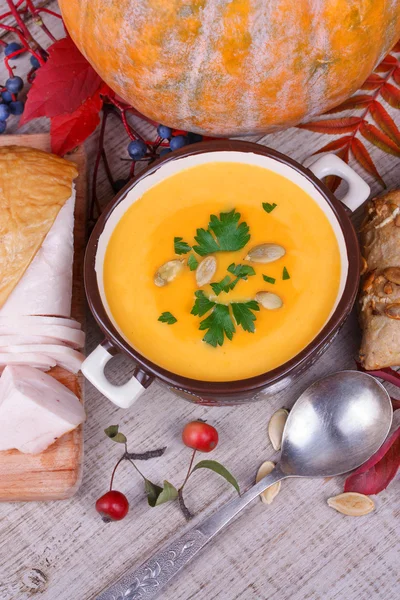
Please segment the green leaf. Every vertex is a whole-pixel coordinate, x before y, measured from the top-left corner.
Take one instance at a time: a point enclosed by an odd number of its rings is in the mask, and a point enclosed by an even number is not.
[[[179,255],[186,254],[192,250],[191,246],[185,242],[184,242],[182,237],[174,237],[174,249],[175,253]]]
[[[150,481],[151,480],[145,479],[145,492],[147,496],[148,502],[148,503],[151,507],[155,507],[158,499],[163,490],[164,489],[159,486],[155,484],[154,484]]]
[[[207,298],[202,290],[200,290],[195,292],[196,300],[194,305],[191,311],[191,314],[200,316],[201,317],[211,310],[215,305],[215,303],[211,301]]]
[[[158,319],[158,321],[160,321],[169,325],[171,325],[177,322],[177,319],[169,312],[163,312]]]
[[[227,270],[238,278],[245,279],[249,276],[255,275],[255,271],[253,267],[246,265],[244,265],[232,263],[233,264],[229,265]]]
[[[240,489],[239,485],[237,481],[233,476],[223,465],[216,461],[212,460],[203,460],[196,464],[192,472],[199,469],[204,468],[209,469],[213,471],[221,476],[235,488],[240,496]]]
[[[193,271],[197,269],[199,263],[196,258],[193,254],[191,254],[188,259],[188,263],[187,263],[191,271]]]
[[[277,206],[277,204],[275,203],[272,204],[268,203],[262,203],[263,209],[268,213],[272,212]]]
[[[116,425],[112,425],[110,426],[104,430],[105,434],[113,441],[117,443],[122,443],[126,444],[127,440],[126,436],[118,431],[120,426]]]
[[[242,327],[246,331],[250,332],[254,332],[255,328],[254,321],[256,320],[256,316],[253,311],[259,311],[259,304],[255,301],[251,301],[244,303],[231,303],[233,314],[237,325]]]
[[[226,275],[220,282],[215,282],[210,284],[214,292],[217,296],[222,292],[227,292],[231,289],[230,286],[232,282],[230,276]]]
[[[164,479],[164,484],[163,488],[156,501],[156,506],[158,506],[164,503],[175,500],[178,496],[178,490],[172,484],[165,480]]]
[[[200,322],[199,330],[208,330],[202,340],[216,348],[217,345],[222,346],[225,336],[230,340],[232,339],[235,329],[229,310],[228,306],[221,304],[215,304],[214,308],[210,315],[207,318]]]
[[[283,268],[282,280],[289,280],[290,278],[289,272],[288,271],[286,267]]]
[[[232,264],[228,266],[228,272],[229,272],[236,276],[236,280],[231,280],[229,276],[225,276],[220,282],[212,283],[210,284],[214,292],[217,296],[223,291],[227,293],[235,288],[237,284],[241,279],[246,280],[248,276],[255,275],[255,270],[251,266],[232,263]]]
[[[242,249],[250,240],[249,227],[245,222],[239,223],[241,215],[233,209],[232,211],[224,213],[220,213],[219,218],[215,215],[211,215],[207,230],[202,228],[197,229],[195,238],[197,245],[193,246],[193,250],[201,256],[220,251],[234,251]]]
[[[263,275],[264,282],[265,280],[266,282],[271,284],[275,284],[276,280],[275,278],[270,277],[266,275]]]

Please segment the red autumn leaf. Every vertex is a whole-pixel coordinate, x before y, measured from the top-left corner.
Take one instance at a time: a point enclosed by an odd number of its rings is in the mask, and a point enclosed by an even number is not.
[[[393,52],[400,52],[400,41],[398,41],[392,49]]]
[[[368,151],[362,142],[358,138],[353,138],[351,145],[351,150],[354,157],[357,162],[384,187],[386,186],[382,178],[376,168]]]
[[[378,102],[374,101],[370,107],[370,111],[371,115],[377,124],[393,141],[400,149],[400,131],[391,117],[384,107]]]
[[[391,398],[392,406],[394,411],[400,409],[400,399],[396,399],[392,397]]]
[[[338,134],[353,132],[362,121],[362,119],[358,117],[342,117],[344,118],[331,119],[309,122],[304,124],[298,125],[298,128],[306,129],[311,131],[333,135]]]
[[[382,72],[388,71],[389,69],[394,68],[392,67],[398,64],[398,63],[397,59],[389,54],[381,61],[375,69],[375,71]]]
[[[360,467],[346,479],[344,487],[344,492],[356,492],[368,495],[372,495],[377,494],[386,488],[394,477],[400,465],[400,428],[398,428],[384,443],[375,455],[368,460],[365,464]]]
[[[379,148],[385,152],[391,154],[395,156],[400,157],[400,149],[388,136],[373,125],[365,122],[363,122],[360,127],[360,132],[366,139]]]
[[[335,175],[328,175],[324,180],[325,185],[329,188],[333,194],[336,191],[340,184],[342,180],[341,178]],[[347,145],[342,148],[336,153],[338,157],[348,163],[349,155],[349,146]],[[346,136],[349,137],[351,136]]]
[[[71,114],[60,115],[52,118],[50,130],[52,151],[57,154],[63,155],[82,143],[92,134],[100,122],[100,113],[103,102],[98,92],[93,98],[88,98],[76,111]]]
[[[34,118],[46,116],[51,118],[56,116],[74,112],[90,97],[94,94],[101,84],[100,78],[83,55],[79,51],[71,39],[67,37],[57,41],[48,48],[49,57],[45,65],[38,69],[33,83],[28,95],[24,113],[20,121],[21,125]]]
[[[326,112],[325,114],[330,114],[340,112],[345,110],[356,109],[364,108],[370,104],[373,100],[372,96],[365,94],[360,94],[349,98],[338,106]]]
[[[377,88],[384,83],[385,80],[380,76],[378,74],[372,73],[367,79],[361,87],[361,89],[366,90],[373,90]]]
[[[389,367],[384,368],[377,370],[365,370],[359,362],[355,361],[356,365],[358,371],[364,372],[370,375],[384,380],[400,388],[400,373]]]
[[[400,85],[400,67],[393,72],[393,78],[395,82],[399,85]]]
[[[400,90],[391,84],[390,83],[386,83],[381,90],[382,97],[388,102],[388,104],[395,108],[400,109]]]
[[[333,151],[343,147],[344,146],[352,139],[352,136],[344,136],[342,137],[337,139],[329,143],[322,147],[318,150],[313,153],[314,154]]]

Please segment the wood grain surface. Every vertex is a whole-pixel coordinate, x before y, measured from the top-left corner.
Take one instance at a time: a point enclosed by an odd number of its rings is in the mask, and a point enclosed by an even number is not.
[[[37,503],[4,503],[0,505],[0,600],[91,600],[127,570],[138,566],[164,543],[183,532],[186,526],[177,506],[167,504],[153,509],[148,507],[140,478],[129,464],[123,464],[116,475],[115,486],[129,497],[131,511],[123,522],[105,525],[93,509],[96,499],[107,491],[112,469],[122,449],[105,438],[103,429],[118,422],[128,437],[131,451],[141,451],[166,445],[165,456],[140,464],[143,471],[153,482],[162,483],[164,477],[176,485],[182,483],[191,452],[181,445],[180,436],[183,425],[190,419],[203,418],[218,427],[220,442],[212,457],[226,465],[235,474],[243,490],[254,482],[257,469],[264,460],[277,458],[267,438],[267,424],[272,412],[283,406],[290,407],[301,392],[315,379],[341,369],[352,369],[359,344],[359,330],[354,313],[323,357],[289,389],[266,401],[229,408],[214,408],[197,406],[178,398],[158,384],[153,384],[130,411],[119,410],[87,383],[85,402],[88,417],[84,428],[85,452],[82,485],[75,496],[63,502]],[[361,519],[342,516],[327,506],[326,499],[343,491],[343,477],[327,480],[291,480],[283,482],[281,491],[270,507],[256,501],[205,549],[160,596],[160,600],[396,600],[399,596],[399,526],[400,508],[398,479],[375,498],[376,511]],[[216,475],[198,470],[188,485],[186,495],[188,505],[200,520],[235,495],[234,490]],[[333,138],[293,128],[259,138],[250,138],[287,154],[300,162]],[[128,176],[127,136],[118,123],[112,120],[106,134],[106,149],[115,178]],[[365,143],[389,189],[400,186],[399,160]],[[122,383],[132,372],[132,363],[121,357],[115,357],[109,365],[108,374],[112,381]],[[88,313],[88,352],[103,339],[96,325]],[[100,174],[98,196],[103,205],[112,198],[112,191],[103,170]],[[40,118],[20,128],[22,132],[48,131],[48,121]],[[92,167],[97,147],[98,132],[85,144]],[[374,194],[383,191],[361,168],[350,163],[370,184]],[[61,26],[54,19],[44,19],[58,38],[63,35]],[[23,74],[30,68],[25,57],[16,62],[17,74]],[[8,133],[18,132],[18,120],[12,117],[7,122]],[[135,122],[144,136],[154,136],[154,129]],[[400,112],[385,106],[400,127]],[[42,32],[37,30],[37,40],[44,41]],[[56,1],[48,5],[56,10]]]
[[[0,501],[43,500],[55,500],[68,498],[76,492],[81,480],[83,453],[83,433],[82,426],[63,436],[43,453],[37,455],[25,454],[15,450],[0,453]],[[74,267],[72,305],[72,316],[84,326],[85,316],[85,300],[82,274],[84,253],[86,241],[86,157],[83,147],[67,157],[77,165],[80,174],[75,181],[76,193],[74,236]],[[50,139],[48,133],[43,134],[7,135],[0,137],[0,146],[13,145],[22,145],[50,151]],[[48,372],[70,389],[83,401],[83,375],[73,374],[59,367],[55,367]]]

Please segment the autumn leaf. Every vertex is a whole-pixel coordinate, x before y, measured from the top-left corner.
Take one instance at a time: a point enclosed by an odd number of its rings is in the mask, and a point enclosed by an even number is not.
[[[328,175],[324,180],[325,185],[330,189],[332,193],[336,193],[335,192],[341,183],[342,179],[335,175]],[[345,147],[340,149],[336,154],[336,155],[347,163],[348,163],[349,153],[349,147],[347,144]],[[352,136],[346,136],[350,141]]]
[[[362,142],[358,138],[353,138],[351,145],[351,150],[354,157],[357,162],[384,187],[386,186],[382,178],[376,168],[368,151]]]
[[[395,108],[400,109],[400,90],[391,84],[387,83],[382,87],[381,92],[382,96],[386,101],[391,106]]]
[[[391,398],[392,406],[394,411],[399,410],[400,408],[400,399],[396,399],[392,397]]]
[[[377,124],[393,141],[400,148],[400,132],[395,123],[389,114],[383,106],[377,101],[373,101],[370,107],[371,115]]]
[[[340,112],[346,110],[364,108],[370,104],[373,100],[372,96],[365,94],[361,94],[351,97],[346,100],[340,105],[329,110],[324,114],[330,114]]]
[[[337,134],[347,133],[355,131],[356,127],[362,122],[362,119],[358,117],[342,117],[344,118],[331,119],[309,122],[304,124],[298,125],[298,128],[305,129],[316,132],[334,135]]]
[[[60,115],[52,118],[50,129],[52,151],[57,154],[62,155],[70,151],[87,139],[88,136],[92,134],[100,122],[100,117],[99,113],[102,107],[103,101],[98,92],[93,98],[89,98],[75,111],[71,114]]]
[[[316,154],[324,152],[331,152],[340,148],[341,148],[351,141],[352,137],[353,136],[344,136],[342,137],[337,139],[327,144],[316,151],[313,153]]]
[[[398,428],[384,443],[378,451],[365,464],[360,467],[346,479],[344,489],[345,493],[350,491],[370,495],[377,494],[386,488],[395,476],[400,464],[400,428]]]
[[[392,49],[392,52],[400,52],[400,41],[398,41],[394,46]]]
[[[398,62],[397,59],[389,54],[383,59],[375,69],[375,71],[381,72],[385,72],[389,70],[399,63]]]
[[[68,113],[73,113],[90,97],[97,91],[102,81],[84,56],[80,52],[70,38],[66,37],[52,44],[48,49],[49,57],[46,63],[38,69],[32,86],[28,93],[27,101],[25,105],[25,110],[20,122],[21,125],[36,117],[54,117]]]
[[[385,152],[391,154],[395,156],[400,157],[400,149],[388,136],[373,125],[365,122],[363,122],[360,127],[360,132],[366,139],[379,148]]]
[[[372,73],[367,79],[361,87],[362,90],[372,90],[376,89],[386,81],[380,76],[378,74]]]
[[[398,67],[393,73],[393,78],[395,82],[399,85],[400,85],[400,67]]]

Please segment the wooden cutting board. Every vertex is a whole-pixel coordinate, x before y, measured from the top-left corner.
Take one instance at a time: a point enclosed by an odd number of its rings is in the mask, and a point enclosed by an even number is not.
[[[81,426],[61,438],[44,452],[37,455],[23,454],[16,450],[0,452],[0,501],[58,500],[67,498],[74,494],[80,485],[83,454],[83,434]],[[74,230],[74,249],[72,315],[85,329],[85,300],[83,278],[83,263],[86,240],[86,158],[84,150],[80,147],[65,158],[76,163],[80,174],[75,181],[76,189],[75,223]],[[50,138],[48,134],[34,134],[32,135],[12,135],[0,136],[0,146],[11,145],[29,146],[50,152]],[[80,373],[75,375],[59,367],[55,367],[48,372],[69,388],[83,401],[83,377]]]

